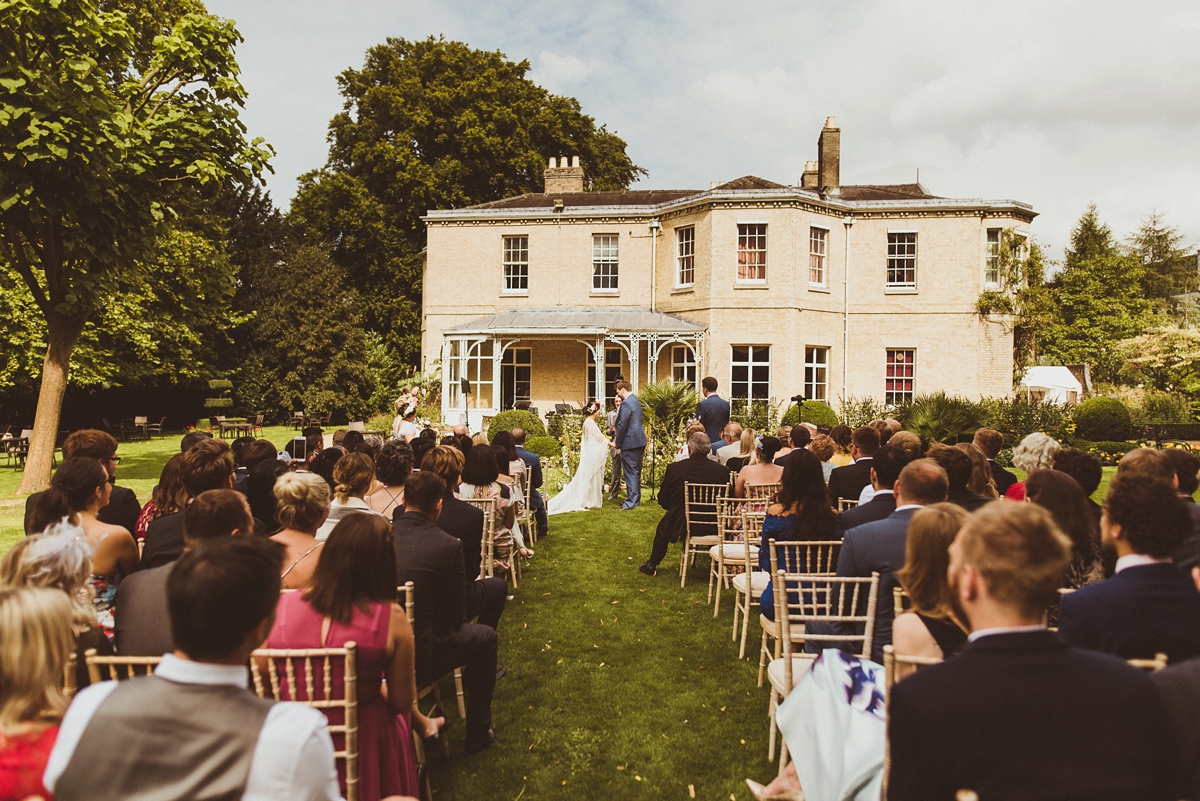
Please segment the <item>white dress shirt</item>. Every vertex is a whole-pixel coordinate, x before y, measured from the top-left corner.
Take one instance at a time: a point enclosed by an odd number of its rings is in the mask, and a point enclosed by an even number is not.
[[[242,801],[334,801],[340,798],[332,741],[327,729],[327,719],[320,711],[296,702],[281,702],[273,705],[267,715],[255,748]],[[106,681],[81,690],[75,697],[63,720],[43,777],[44,786],[53,793],[95,711],[116,687],[118,682]],[[226,685],[246,688],[248,675],[244,667],[186,661],[167,653],[154,673],[161,678],[181,684]]]
[[[1001,634],[1024,633],[1048,630],[1045,626],[1039,625],[1030,625],[1026,626],[996,627],[983,629],[970,633],[968,637],[968,642],[974,642],[983,637]]]
[[[1121,557],[1116,561],[1115,568],[1115,573],[1118,573],[1128,568],[1161,563],[1170,562],[1171,558],[1157,558],[1147,555],[1134,553]]]

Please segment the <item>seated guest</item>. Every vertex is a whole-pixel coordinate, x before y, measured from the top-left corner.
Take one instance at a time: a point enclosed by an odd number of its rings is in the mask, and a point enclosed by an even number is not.
[[[57,800],[149,798],[219,798],[332,800],[340,798],[332,746],[324,714],[298,703],[273,703],[256,697],[247,687],[246,662],[270,631],[280,590],[281,549],[263,538],[241,537],[211,541],[181,557],[168,579],[168,606],[176,652],[165,655],[153,675],[120,682],[104,682],[79,692],[65,716],[43,780]],[[169,746],[164,750],[164,732],[169,732]]]
[[[1163,452],[1174,466],[1177,492],[1183,500],[1193,522],[1193,531],[1173,557],[1179,567],[1188,570],[1197,565],[1197,560],[1200,556],[1200,505],[1196,504],[1193,496],[1200,487],[1200,460],[1190,451],[1179,448],[1167,448]]]
[[[421,464],[425,455],[437,445],[433,439],[418,436],[409,442],[412,449],[414,470],[416,465]],[[468,446],[464,441],[463,448],[464,455],[469,451],[471,446]],[[480,435],[483,440],[483,444],[487,445],[486,435]],[[474,440],[468,440],[473,446]]]
[[[1171,556],[1193,529],[1185,505],[1168,483],[1144,474],[1118,474],[1112,481],[1105,503],[1101,526],[1104,547],[1117,552],[1116,573],[1112,578],[1082,588],[1063,597],[1059,609],[1059,633],[1064,640],[1078,647],[1114,654],[1123,658],[1153,658],[1156,653],[1166,653],[1173,663],[1200,655],[1200,595],[1190,577],[1171,563]]]
[[[494,442],[491,446],[498,468],[497,482],[507,490],[510,506],[514,511],[514,523],[508,535],[514,542],[518,553],[525,558],[530,558],[534,552],[526,547],[523,528],[516,522],[516,518],[522,515],[526,506],[526,499],[518,479],[519,475],[525,471],[523,462],[517,468],[518,459],[514,460],[510,458],[515,451],[510,451],[507,445]],[[497,439],[501,438],[501,434],[497,434]]]
[[[0,560],[0,586],[12,588],[27,587],[53,589],[63,593],[71,605],[71,624],[76,655],[76,686],[88,686],[89,680],[84,657],[87,650],[95,649],[99,655],[113,655],[113,647],[100,626],[92,599],[93,592],[90,582],[92,571],[91,546],[82,535],[79,528],[68,523],[51,525],[46,534],[33,535],[17,542]]]
[[[391,527],[382,516],[359,513],[346,516],[328,536],[309,591],[281,594],[266,647],[274,649],[339,648],[352,641],[356,644],[359,766],[359,799],[373,801],[397,794],[416,796],[419,791],[410,717],[415,711],[414,637],[403,608],[396,602],[396,570]],[[297,676],[298,696],[292,699],[284,685],[284,700],[309,701],[304,685],[305,676]],[[325,711],[331,725],[344,725],[344,712],[340,708]],[[424,719],[432,725],[418,727],[423,737],[437,736],[437,722]],[[340,672],[335,666],[333,680],[335,697],[344,694]],[[345,789],[345,763],[338,763],[339,782]],[[344,748],[344,743],[335,741],[335,751]]]
[[[209,438],[201,440],[182,455],[180,465],[185,490],[189,499],[197,497],[207,490],[232,488],[235,468],[228,445],[222,441]],[[140,564],[141,569],[157,567],[179,558],[183,551],[184,530],[187,511],[185,506],[183,511],[157,519],[149,525]]]
[[[1000,496],[990,465],[986,457],[980,449],[972,443],[958,443],[953,447],[964,452],[972,461],[972,474],[967,486],[969,492],[996,500]]]
[[[970,517],[951,547],[949,575],[953,599],[972,631],[967,647],[957,657],[917,671],[893,687],[889,704],[888,739],[890,746],[889,801],[952,799],[964,788],[981,798],[1093,798],[1167,801],[1175,798],[1177,775],[1165,716],[1146,674],[1114,658],[1069,647],[1041,624],[1043,611],[1053,603],[1070,559],[1070,541],[1056,528],[1049,513],[1034,504],[988,504]]]
[[[344,454],[348,452],[348,450],[344,445],[344,439],[349,430],[346,428],[337,428],[331,438],[331,444],[332,448],[339,450]]]
[[[177,563],[172,562],[158,567],[136,572],[121,583],[117,593],[115,615],[115,643],[117,652],[124,656],[157,656],[174,651],[174,642],[171,636],[167,597],[168,577]],[[233,490],[209,490],[198,497],[190,506],[185,524],[184,553],[207,541],[234,536],[250,536],[255,528],[248,504],[242,495]]]
[[[1139,447],[1127,452],[1118,462],[1118,475],[1129,475],[1136,474],[1148,476],[1164,482],[1177,489],[1178,481],[1174,465],[1166,453],[1155,448]]]
[[[115,486],[116,471],[119,460],[117,453],[118,444],[112,436],[106,432],[94,429],[85,429],[71,433],[62,443],[63,462],[76,458],[94,459],[105,469],[111,489],[111,496],[107,505],[100,510],[99,519],[101,523],[121,527],[132,533],[136,528],[141,509],[134,492],[128,488]],[[42,529],[31,527],[34,511],[45,492],[36,492],[26,499],[24,522],[25,534],[41,533]]]
[[[190,450],[192,447],[200,442],[213,439],[212,435],[209,431],[193,430],[184,435],[181,439],[180,448],[180,453],[183,454]]]
[[[911,461],[905,453],[895,446],[890,444],[880,448],[870,462],[871,483],[875,491],[870,501],[845,510],[838,514],[835,529],[835,539],[843,539],[847,531],[869,522],[885,519],[895,511],[896,505],[894,487],[904,466]]]
[[[375,464],[375,475],[381,486],[364,500],[371,508],[391,521],[396,510],[403,511],[403,486],[413,469],[412,450],[408,443],[401,440],[393,439],[383,445]]]
[[[902,427],[897,420],[895,430],[886,420],[874,420],[867,424],[879,434],[880,446],[888,444],[892,435]]]
[[[495,503],[493,509],[493,528],[496,545],[506,550],[515,550],[516,510],[511,485],[499,481],[500,473],[495,452],[487,445],[475,445],[465,458],[458,494],[464,499],[493,499]],[[502,567],[508,569],[509,565],[501,563]]]
[[[906,544],[905,566],[895,576],[909,598],[909,609],[895,618],[893,625],[893,645],[897,654],[942,659],[955,655],[966,645],[968,633],[963,622],[956,618],[947,577],[950,545],[967,519],[967,511],[954,503],[938,503],[917,510],[910,521]],[[898,665],[897,678],[901,678],[911,672],[911,667]]]
[[[1179,763],[1184,775],[1184,789],[1180,794],[1184,799],[1200,799],[1200,708],[1200,659],[1191,659],[1154,672],[1150,676],[1170,720]]]
[[[545,501],[541,492],[544,482],[540,456],[525,449],[526,433],[523,429],[515,428],[512,432],[516,452],[519,458],[524,462],[528,479],[527,485],[529,490],[529,508],[534,515],[537,534],[539,538],[546,536],[548,532],[548,520]]]
[[[257,465],[264,461],[277,459],[277,452],[273,443],[265,439],[258,439],[242,438],[251,440],[243,448],[239,456],[235,454],[235,461],[238,467],[235,473],[235,480],[234,489],[243,494],[248,493],[248,486],[249,472]]]
[[[291,460],[289,466],[296,471],[311,471],[311,463],[325,450],[323,446],[323,436],[319,433],[304,433],[303,440],[296,438],[289,441],[284,449]],[[344,449],[336,448],[330,448],[337,454],[331,454],[333,460],[344,453]],[[332,469],[332,460],[329,465]]]
[[[878,431],[869,427],[861,427],[852,432],[852,456],[855,462],[846,466],[836,468],[831,472],[828,487],[829,497],[831,505],[836,508],[841,499],[857,501],[864,487],[870,485],[870,462],[880,446]]]
[[[777,428],[776,438],[780,441],[782,445],[778,453],[776,458],[784,458],[792,452],[791,437],[792,426],[782,425]]]
[[[848,577],[869,577],[874,573],[880,573],[874,637],[871,660],[882,663],[883,646],[892,643],[893,605],[891,601],[897,581],[895,573],[905,566],[907,531],[912,517],[920,507],[946,501],[948,481],[945,471],[929,458],[909,462],[902,470],[894,487],[896,508],[887,518],[858,526],[846,532],[838,558],[837,575]],[[831,628],[834,633],[855,634],[854,624],[834,623]],[[862,604],[864,612],[866,601],[864,597]]]
[[[792,427],[789,433],[787,443],[790,443],[790,448],[780,452],[776,457],[775,463],[780,466],[784,466],[789,455],[796,450],[806,449],[812,441],[812,433],[806,425],[802,424]]]
[[[526,465],[517,452],[515,440],[511,432],[505,431],[499,431],[495,435],[491,443],[494,449],[498,446],[503,449],[503,458],[499,458],[501,452],[497,451],[498,464],[502,467],[508,466],[504,472],[508,475],[514,477],[526,471]]]
[[[464,593],[465,623],[478,618],[477,622],[495,629],[503,612],[507,598],[507,582],[501,577],[487,577],[482,575],[482,561],[484,514],[481,510],[457,497],[453,489],[458,486],[464,458],[456,448],[437,446],[427,454],[422,464],[422,470],[431,472],[440,477],[446,486],[442,501],[442,510],[436,522],[439,528],[459,540],[462,545],[464,564]]]
[[[971,492],[968,487],[974,467],[969,456],[956,448],[939,444],[929,448],[927,457],[940,465],[947,474],[948,482],[948,501],[960,506],[970,512],[995,499],[990,497]]]
[[[853,462],[851,454],[852,446],[852,430],[848,425],[839,424],[830,429],[829,436],[834,440],[836,447],[835,455],[832,459],[836,466],[845,466]]]
[[[59,730],[59,722],[68,705],[62,689],[64,667],[74,645],[71,630],[72,608],[67,596],[56,590],[21,587],[0,588],[0,768],[0,800],[51,799],[51,793],[43,786],[42,778]]]
[[[687,440],[691,435],[705,430],[703,424],[693,421],[689,423],[685,432],[684,441],[679,447],[675,454],[674,461],[680,461],[689,458],[689,450]]]
[[[762,544],[758,556],[758,569],[769,573],[771,567],[769,541],[826,541],[835,539],[835,515],[828,503],[820,463],[811,452],[796,449],[788,460],[781,483],[781,488],[774,501],[767,509],[762,528]],[[813,566],[793,563],[784,548],[778,548],[776,556],[778,568],[791,572],[804,572],[814,570]],[[768,584],[760,598],[760,607],[763,615],[770,620],[775,620],[774,585]]]
[[[309,462],[306,471],[296,467],[296,472],[310,472],[322,478],[327,484],[332,494],[338,483],[334,477],[334,471],[338,462],[346,455],[342,449],[331,448],[316,453]]]
[[[831,438],[826,435],[820,434],[814,436],[809,446],[809,450],[816,455],[822,466],[824,480],[827,481],[832,471],[836,466],[831,460],[835,450],[834,444]]]
[[[781,480],[784,468],[775,461],[775,456],[782,448],[782,443],[775,437],[763,437],[757,444],[757,448],[750,461],[739,468],[735,486],[735,497],[745,497],[747,483],[753,485],[776,484]],[[734,468],[727,466],[730,470]]]
[[[276,514],[274,487],[278,477],[288,472],[286,463],[276,459],[272,459],[255,465],[250,472],[247,489],[247,497],[255,522],[255,536],[269,536],[277,532],[280,527]]]
[[[66,461],[54,474],[50,489],[43,493],[35,510],[32,522],[36,531],[45,531],[52,525],[67,520],[73,525],[78,525],[93,549],[91,562],[92,572],[90,580],[94,606],[100,628],[110,637],[113,625],[112,608],[117,587],[123,578],[138,569],[138,548],[130,532],[120,526],[105,524],[98,519],[98,513],[108,503],[112,487],[105,469],[93,458],[77,457]]]
[[[1072,559],[1067,571],[1064,587],[1074,589],[1096,582],[1104,578],[1099,526],[1094,524],[1082,490],[1070,475],[1056,470],[1041,470],[1030,475],[1026,480],[1026,500],[1047,509],[1060,529],[1072,542]]]
[[[462,667],[467,714],[465,750],[469,755],[489,748],[495,737],[491,729],[491,704],[496,680],[497,636],[495,629],[486,625],[465,623],[463,550],[460,541],[436,526],[447,485],[432,470],[415,473],[406,483],[405,512],[393,520],[397,583],[401,585],[412,580],[415,591],[416,681],[424,687],[458,667]]]
[[[708,458],[711,453],[711,444],[704,431],[697,431],[688,437],[689,458],[674,462],[667,467],[658,495],[658,504],[667,511],[658,522],[649,559],[638,566],[639,570],[649,576],[655,576],[658,564],[665,558],[670,543],[683,541],[687,532],[687,523],[685,513],[685,483],[728,485],[730,469]],[[706,536],[716,534],[715,525],[708,525],[702,530],[693,530],[693,535]]]
[[[344,454],[348,454],[356,452],[361,445],[365,442],[365,434],[361,431],[355,430],[351,430],[346,432],[342,442]]]
[[[925,445],[919,436],[907,431],[898,431],[889,438],[888,444],[893,447],[900,449],[907,457],[909,461],[914,460],[923,456],[925,452]]]
[[[245,435],[236,437],[230,444],[231,454],[239,471],[235,472],[235,485],[239,477],[244,485],[245,472],[244,468],[243,455],[247,447],[256,441],[253,437]]]
[[[1093,455],[1078,449],[1062,449],[1055,454],[1052,469],[1062,472],[1075,479],[1086,497],[1086,503],[1093,518],[1098,533],[1102,507],[1092,499],[1102,479],[1103,471],[1099,459]]]
[[[731,472],[736,472],[756,458],[758,439],[757,432],[751,428],[745,428],[739,438],[737,451],[721,462],[730,468]],[[720,450],[717,455],[720,456]]]
[[[274,489],[277,516],[283,528],[270,539],[284,546],[286,550],[281,578],[284,589],[300,589],[309,587],[319,556],[319,550],[323,543],[316,539],[316,534],[329,513],[330,497],[327,484],[320,477],[310,473],[288,473],[277,479]]]
[[[721,437],[722,443],[715,453],[720,464],[726,464],[730,458],[749,454],[742,454],[742,446],[741,439],[743,431],[741,425],[736,422],[730,422],[723,428]]]
[[[171,457],[164,466],[160,476],[158,485],[154,487],[151,499],[142,509],[138,517],[133,533],[137,539],[144,539],[150,523],[162,517],[180,512],[186,505],[187,494],[183,484],[181,463],[183,454],[176,454]]]
[[[1016,475],[996,463],[996,457],[1004,446],[1004,438],[1002,433],[992,428],[981,428],[976,431],[972,443],[982,451],[987,460],[1000,497],[1004,497],[1011,486],[1017,482]]]
[[[1030,474],[1039,470],[1052,469],[1055,455],[1061,448],[1057,441],[1045,434],[1037,431],[1026,436],[1013,451],[1012,461],[1016,468]],[[1024,481],[1019,481],[1012,484],[1003,496],[1009,500],[1022,501],[1025,497]]]
[[[362,453],[353,452],[339,459],[334,468],[333,476],[335,481],[334,496],[328,515],[316,533],[316,539],[324,541],[337,523],[348,515],[357,512],[377,514],[363,498],[375,481],[374,463],[370,456]]]

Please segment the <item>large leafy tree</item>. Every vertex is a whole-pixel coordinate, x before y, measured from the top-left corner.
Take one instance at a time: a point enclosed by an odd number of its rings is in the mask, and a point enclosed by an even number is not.
[[[1001,324],[1013,334],[1014,367],[1019,374],[1035,360],[1040,349],[1040,337],[1045,325],[1054,318],[1054,305],[1045,281],[1045,266],[1043,252],[1038,243],[1012,229],[1003,229],[998,253],[1001,289],[984,291],[976,303],[981,318],[987,322]]]
[[[367,327],[383,336],[386,348],[415,365],[420,339],[421,257],[426,235],[421,217],[429,209],[460,207],[541,189],[547,156],[579,155],[592,189],[626,189],[639,171],[626,154],[624,141],[583,113],[576,99],[553,95],[527,78],[528,61],[512,62],[501,53],[481,51],[433,37],[422,41],[391,39],[369,50],[362,70],[347,70],[338,78],[345,109],[329,123],[330,154],[325,169],[302,176],[292,207],[292,222],[307,235],[333,244],[333,258],[346,269],[352,284],[362,290]]]
[[[46,325],[46,347],[30,454],[19,492],[32,492],[48,485],[54,446],[72,353],[90,317],[113,301],[127,281],[153,258],[179,183],[249,183],[261,174],[271,151],[257,140],[248,141],[238,115],[245,97],[233,51],[240,38],[231,22],[200,14],[183,15],[165,35],[156,36],[144,68],[139,70],[136,34],[123,11],[101,12],[90,0],[4,0],[0,5],[0,256],[17,271]]]
[[[1143,265],[1142,289],[1145,296],[1161,306],[1173,306],[1172,296],[1196,291],[1200,282],[1197,270],[1197,256],[1194,250],[1182,247],[1183,238],[1176,227],[1167,224],[1162,213],[1154,209],[1128,238],[1128,249]]]

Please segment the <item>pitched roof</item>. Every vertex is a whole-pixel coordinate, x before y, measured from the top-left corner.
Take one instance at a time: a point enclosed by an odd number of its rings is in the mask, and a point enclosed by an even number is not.
[[[719,185],[714,189],[723,190],[733,190],[774,189],[787,188],[783,185],[776,183],[751,175],[747,175]]]
[[[529,193],[466,207],[472,209],[518,209],[553,208],[556,201],[561,200],[566,207],[656,205],[669,202],[698,194],[700,190],[627,190],[623,191],[598,191],[579,193]]]
[[[917,183],[909,184],[883,185],[846,185],[839,187],[833,195],[839,199],[847,201],[873,201],[927,199],[931,199],[939,197],[928,193],[922,185]]]

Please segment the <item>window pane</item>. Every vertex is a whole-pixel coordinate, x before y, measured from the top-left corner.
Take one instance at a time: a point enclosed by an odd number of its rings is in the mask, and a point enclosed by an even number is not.
[[[890,349],[886,351],[885,374],[885,403],[892,405],[912,400],[914,395],[915,359],[915,351],[910,349]]]
[[[810,227],[810,272],[809,281],[813,284],[824,286],[826,281],[825,272],[825,265],[827,253],[827,230],[820,228]]]
[[[766,224],[738,224],[738,264],[737,281],[766,281]]]
[[[731,346],[731,378],[730,397],[740,399],[768,399],[770,395],[770,368],[769,364],[770,346]]]
[[[618,235],[594,235],[593,240],[593,290],[600,291],[616,291],[618,287]]]
[[[524,236],[517,237],[504,237],[504,276],[505,280],[504,289],[508,291],[528,291],[528,237]]]
[[[676,229],[677,243],[677,277],[676,281],[678,285],[690,285],[694,283],[694,258],[695,228],[689,227]]]
[[[912,232],[906,233],[888,233],[887,286],[891,288],[916,288],[916,260],[917,234]]]
[[[1000,251],[1001,229],[988,229],[987,234],[985,268],[985,283],[990,286],[998,286],[1000,270]]]
[[[804,393],[805,397],[811,400],[827,400],[828,348],[808,347],[805,351],[805,378]]]

